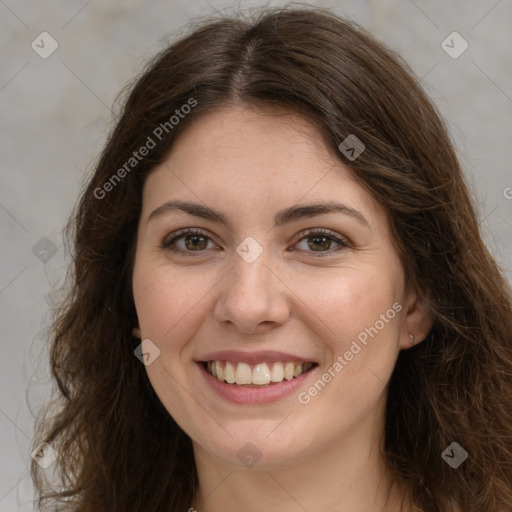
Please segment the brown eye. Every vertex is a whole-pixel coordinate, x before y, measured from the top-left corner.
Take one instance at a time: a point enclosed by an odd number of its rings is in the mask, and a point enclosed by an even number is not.
[[[179,232],[175,233],[168,237],[162,242],[161,247],[174,252],[183,254],[195,252],[202,252],[208,248],[208,245],[211,241],[210,237],[201,231],[191,230],[184,230]]]
[[[332,243],[331,239],[325,236],[316,236],[312,237],[307,237],[308,242],[308,246],[314,251],[321,250],[326,250],[330,249]]]
[[[206,237],[198,235],[187,235],[183,237],[185,247],[189,250],[201,250],[206,248],[208,244]]]
[[[306,235],[295,245],[300,250],[305,252],[314,253],[318,256],[327,256],[338,252],[341,250],[350,246],[347,241],[335,234],[324,230],[312,230],[304,234]],[[304,246],[304,242],[306,242],[306,247]],[[303,243],[302,247],[299,246]],[[335,246],[333,249],[333,243]]]

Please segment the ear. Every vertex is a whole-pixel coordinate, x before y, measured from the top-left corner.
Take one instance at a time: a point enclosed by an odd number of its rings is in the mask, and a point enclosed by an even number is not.
[[[132,335],[136,338],[141,338],[141,332],[139,327],[134,327],[132,330]]]
[[[406,314],[400,338],[400,349],[408,349],[423,341],[427,336],[431,329],[433,324],[433,318],[426,303],[419,297],[416,291],[412,290],[408,294],[406,309]],[[411,333],[414,337],[411,343]]]

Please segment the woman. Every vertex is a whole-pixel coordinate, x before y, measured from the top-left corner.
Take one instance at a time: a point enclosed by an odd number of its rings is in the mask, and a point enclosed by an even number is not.
[[[129,93],[121,116],[82,195],[72,224],[74,259],[71,288],[55,319],[50,362],[58,387],[57,410],[40,418],[35,446],[44,441],[56,451],[59,482],[46,481],[37,461],[31,465],[43,509],[89,511],[196,511],[243,510],[504,512],[512,509],[512,323],[510,290],[482,241],[471,198],[442,120],[401,59],[359,27],[321,10],[267,10],[257,20],[227,19],[206,22],[157,56]]]

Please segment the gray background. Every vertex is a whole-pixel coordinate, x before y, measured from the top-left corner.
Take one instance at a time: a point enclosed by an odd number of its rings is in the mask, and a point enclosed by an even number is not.
[[[116,4],[104,0],[39,2],[0,0],[0,117],[1,121],[0,228],[1,245],[0,282],[1,367],[0,372],[0,512],[33,510],[33,494],[28,469],[33,420],[29,404],[35,412],[49,394],[43,331],[51,319],[51,290],[62,281],[68,259],[62,246],[61,230],[112,124],[112,106],[121,87],[140,70],[144,62],[195,19],[218,11],[234,13],[240,4],[213,0],[129,1]],[[509,169],[512,158],[512,80],[510,63],[512,0],[456,0],[452,1],[386,0],[315,2],[358,21],[401,54],[407,60],[446,119],[468,178],[479,199],[478,208],[485,239],[510,280],[512,265],[512,177]],[[469,48],[456,59],[447,54],[440,44],[455,30],[468,42]],[[30,46],[34,40],[41,45],[39,35],[46,30],[60,45],[50,57],[43,59]],[[242,8],[264,3],[242,2]],[[447,41],[457,51],[461,45]],[[265,5],[285,5],[282,1]]]

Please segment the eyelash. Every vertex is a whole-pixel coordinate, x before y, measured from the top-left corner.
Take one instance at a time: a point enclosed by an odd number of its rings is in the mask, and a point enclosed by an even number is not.
[[[306,239],[318,236],[323,236],[340,245],[335,250],[321,251],[306,251],[315,255],[315,257],[324,257],[350,247],[348,241],[338,236],[331,231],[319,228],[307,230],[303,233],[301,238],[297,242],[297,244]],[[191,251],[172,248],[171,246],[176,243],[176,241],[183,238],[188,235],[193,235],[202,237],[212,242],[210,235],[209,237],[207,233],[200,230],[189,228],[180,230],[166,237],[161,244],[162,249],[170,250],[170,251],[192,257],[194,252],[201,253],[205,252],[206,250]]]

